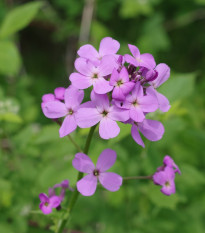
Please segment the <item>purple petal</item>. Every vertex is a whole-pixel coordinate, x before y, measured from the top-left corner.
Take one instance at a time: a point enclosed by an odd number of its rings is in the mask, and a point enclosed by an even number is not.
[[[130,118],[136,122],[142,122],[145,118],[145,116],[142,110],[139,106],[135,106],[137,107],[132,107],[130,110]]]
[[[143,53],[145,54],[141,54],[140,58],[142,62],[141,61],[140,66],[146,67],[146,68],[150,69],[154,69],[156,65],[156,63],[153,56],[152,55],[148,53]]]
[[[66,115],[67,113],[68,112],[66,107],[65,104],[59,101],[51,101],[53,102],[49,102],[43,103],[42,108],[44,115],[49,118],[54,119],[62,117]]]
[[[133,124],[131,130],[131,134],[136,143],[142,146],[143,147],[145,147],[144,143],[138,131],[138,127],[137,126]]]
[[[110,172],[106,172],[104,173],[100,173],[99,178],[99,180],[103,187],[108,190],[112,192],[114,192],[118,190],[119,190],[119,189],[122,184],[122,180],[123,180],[121,176],[115,173]]]
[[[164,133],[164,127],[162,123],[158,121],[154,120],[146,119],[141,123],[139,123],[139,129],[141,132],[148,140],[153,141],[157,141],[161,139]]]
[[[82,195],[86,196],[90,196],[94,194],[96,190],[97,184],[97,177],[92,174],[89,174],[87,175],[77,182],[77,189]]]
[[[96,165],[96,169],[99,169],[100,172],[104,172],[113,166],[116,160],[116,158],[117,156],[115,151],[110,149],[105,149],[100,155],[99,157]]]
[[[169,101],[165,96],[160,93],[156,91],[157,101],[158,99],[159,109],[163,112],[167,112],[170,108],[171,107]]]
[[[55,95],[51,94],[46,94],[42,96],[42,101],[45,102],[55,101],[56,100]]]
[[[170,70],[169,66],[165,65],[167,64],[161,63],[157,65],[155,69],[158,73],[158,76],[155,81],[152,82],[155,88],[156,88],[163,84],[170,76]]]
[[[135,46],[130,44],[128,44],[128,46],[132,54],[135,58],[139,58],[140,57],[140,53],[139,49]]]
[[[115,86],[117,82],[118,80],[119,82],[119,75],[118,71],[114,68],[111,75],[110,80],[110,84],[111,86]]]
[[[82,153],[77,153],[75,156],[75,157],[72,162],[73,167],[77,170],[84,173],[92,173],[95,168],[95,167],[92,161],[86,154]]]
[[[112,93],[112,98],[117,100],[121,100],[121,101],[125,100],[125,96],[123,92],[121,87],[120,86],[116,86],[115,88],[114,86],[114,89]]]
[[[39,196],[39,198],[42,203],[49,202],[49,200],[48,196],[44,193],[40,193]]]
[[[102,57],[106,55],[118,53],[116,52],[118,51],[120,47],[120,43],[116,40],[115,40],[110,37],[106,37],[102,39],[100,43],[99,52],[100,56]]]
[[[93,84],[94,91],[98,94],[104,94],[110,92],[113,88],[113,86],[110,86],[109,81],[108,81],[103,78],[98,78]]]
[[[102,95],[95,93],[93,90],[91,93],[91,99],[92,101],[95,105],[99,112],[104,112],[102,111],[106,110],[108,111],[110,107],[109,104],[110,106],[108,95],[106,94],[100,94]]]
[[[100,122],[99,129],[99,133],[101,138],[106,139],[114,138],[115,137],[119,134],[120,130],[120,129],[116,122],[112,120],[107,117],[104,117]]]
[[[65,88],[63,87],[59,87],[55,89],[54,92],[56,98],[60,100],[64,100],[64,98]]]
[[[100,114],[96,108],[80,108],[76,114],[76,119],[77,125],[81,128],[88,128],[95,125],[102,119],[102,115]]]
[[[167,155],[164,157],[163,164],[166,166],[175,168],[174,172],[175,170],[175,174],[176,172],[180,174],[181,176],[181,172],[179,168],[175,163],[174,160],[169,156]]]
[[[92,76],[92,72],[94,65],[86,59],[84,58],[77,58],[75,61],[75,67],[78,72],[86,76],[90,77]]]
[[[138,103],[143,112],[147,112],[147,113],[156,111],[158,107],[158,103],[156,98],[153,98],[153,96],[146,96],[139,98]]]
[[[135,85],[134,89],[132,91],[132,96],[137,99],[139,97],[143,97],[144,96],[143,92],[143,88],[141,84],[139,83],[141,82],[137,82]]]
[[[48,191],[49,197],[55,196],[55,189],[54,191],[55,185],[54,188],[49,188]]]
[[[107,55],[103,57],[99,66],[99,75],[102,76],[106,76],[112,73],[113,69],[116,68],[116,70],[119,66],[117,62],[117,58],[116,60],[115,56],[111,55]]]
[[[46,206],[45,207],[44,203],[40,203],[39,207],[44,214],[46,215],[51,213],[52,211],[52,209],[50,205]]]
[[[130,55],[129,54],[125,54],[124,57],[126,62],[130,64],[131,64],[136,67],[139,66],[140,63],[134,58]]]
[[[50,204],[51,208],[55,208],[59,206],[61,202],[60,198],[57,196],[52,196],[49,200],[49,206]]]
[[[176,192],[174,180],[170,180],[169,183],[169,185],[163,185],[163,186],[160,191],[164,194],[168,196],[175,193]]]
[[[120,72],[119,76],[120,80],[123,80],[125,82],[129,82],[129,75],[127,70],[124,66]]]
[[[84,91],[82,90],[80,90],[75,87],[71,85],[71,86],[68,87],[65,92],[65,104],[68,109],[70,108],[73,109],[79,106],[81,103],[84,97]]]
[[[95,60],[99,58],[99,55],[97,51],[92,45],[88,44],[87,45],[81,46],[79,50],[78,49],[77,54],[81,57],[86,58],[90,60]]]
[[[129,118],[129,110],[127,110],[121,109],[115,106],[112,106],[110,109],[110,111],[108,115],[109,118],[115,121],[120,121],[124,122],[128,120]]]
[[[69,134],[74,131],[77,127],[76,121],[74,115],[67,115],[63,121],[63,122],[59,130],[59,134],[61,138]]]
[[[72,73],[69,78],[73,86],[74,86],[79,89],[85,89],[91,86],[92,86],[92,81],[90,77],[85,76],[78,73]]]

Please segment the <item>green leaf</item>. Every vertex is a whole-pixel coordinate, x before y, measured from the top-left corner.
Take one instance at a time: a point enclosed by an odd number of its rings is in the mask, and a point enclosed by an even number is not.
[[[0,114],[0,121],[4,121],[14,123],[22,123],[22,118],[18,115],[14,113],[10,112],[6,112],[8,113]]]
[[[15,75],[19,70],[21,62],[21,59],[18,51],[15,45],[11,42],[5,41],[6,42],[0,41],[0,73],[6,75]]]
[[[171,103],[176,100],[180,100],[181,99],[189,96],[194,90],[195,85],[195,81],[197,74],[195,71],[194,73],[176,74],[172,75],[171,73],[171,77],[158,89],[160,93],[164,94],[169,100]]]
[[[42,5],[44,3],[36,1],[34,2],[28,3],[21,6],[17,7],[10,12],[5,18],[0,29],[0,38],[4,38],[9,36],[24,28],[32,21],[39,9]]]

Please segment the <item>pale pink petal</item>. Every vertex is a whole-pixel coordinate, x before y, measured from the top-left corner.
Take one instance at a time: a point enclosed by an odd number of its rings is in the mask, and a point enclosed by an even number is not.
[[[122,178],[121,176],[115,173],[110,172],[106,172],[104,173],[100,173],[99,180],[103,187],[108,190],[112,192],[116,192],[115,191],[119,190],[119,189],[122,184],[123,179]]]
[[[54,94],[52,94],[48,93],[50,94],[46,94],[42,96],[42,101],[45,102],[55,101],[56,99]]]
[[[102,119],[102,115],[100,114],[96,108],[80,108],[77,112],[75,116],[76,118],[77,125],[81,128],[88,128],[95,125]]]
[[[77,127],[77,126],[74,115],[69,115],[67,116],[66,116],[59,130],[59,133],[60,137],[63,137],[69,134],[74,131]]]
[[[133,89],[135,85],[135,83],[133,82],[126,82],[128,83],[124,83],[124,84],[120,86],[121,89],[124,94],[125,95],[126,95],[133,90]]]
[[[102,39],[100,43],[99,52],[100,56],[102,57],[106,55],[112,54],[116,54],[120,47],[120,43],[116,40],[115,40],[110,37],[106,37]]]
[[[77,190],[84,196],[90,196],[94,194],[96,190],[97,184],[97,177],[92,174],[89,174],[87,175],[77,182]]]
[[[139,106],[135,106],[137,107],[132,107],[130,110],[130,118],[136,122],[142,122],[145,118],[145,116],[142,110]]]
[[[74,86],[79,89],[85,89],[91,86],[92,86],[92,82],[90,77],[85,76],[78,73],[72,73],[69,78],[73,86]]]
[[[81,57],[86,58],[90,60],[94,60],[99,58],[99,55],[96,49],[91,45],[90,44],[86,44],[86,45],[80,47],[80,48],[77,52],[77,54]]]
[[[86,154],[82,153],[77,153],[75,156],[75,157],[72,162],[73,167],[77,170],[84,173],[92,173],[95,168],[95,167],[92,161]]]
[[[100,172],[104,172],[113,166],[116,160],[117,156],[115,151],[110,149],[105,149],[100,155],[97,162],[96,167]]]
[[[112,106],[110,109],[110,111],[108,115],[109,118],[115,121],[120,121],[124,122],[128,120],[129,118],[129,110],[127,110],[121,109],[115,106]]]
[[[116,68],[116,70],[119,66],[118,62],[117,64],[117,58],[116,60],[115,56],[111,55],[107,55],[103,57],[99,66],[99,75],[102,76],[106,76],[112,73],[114,68]]]
[[[124,66],[120,72],[119,76],[120,80],[123,80],[125,82],[129,82],[129,75],[126,68]]]
[[[133,56],[136,58],[140,57],[140,53],[139,49],[135,46],[130,44],[128,44],[128,46]]]
[[[143,97],[142,97],[138,99],[138,103],[143,112],[153,112],[157,110],[158,108],[158,104],[157,99],[152,96],[145,96]]]
[[[156,80],[153,81],[154,87],[156,88],[163,84],[170,76],[170,70],[169,66],[165,65],[167,64],[161,63],[157,65],[155,69],[158,73],[158,78],[157,76]]]
[[[148,140],[153,141],[157,141],[161,139],[164,133],[164,127],[162,123],[158,121],[154,120],[146,119],[141,123],[139,123],[139,129],[141,132]]]
[[[141,54],[140,59],[141,61],[140,66],[141,66],[145,67],[149,69],[154,69],[156,65],[156,63],[153,56],[152,55],[148,53],[143,53],[145,54]]]
[[[112,94],[112,98],[117,100],[121,100],[121,101],[125,100],[125,96],[120,86],[116,86],[113,91]]]
[[[137,82],[135,85],[134,89],[132,91],[132,96],[137,99],[139,97],[140,97],[144,96],[143,92],[143,88],[141,84],[139,83],[141,82]]]
[[[124,57],[126,62],[133,65],[133,66],[138,67],[140,63],[138,62],[140,61],[138,61],[130,55],[129,54],[125,54]]]
[[[110,92],[113,88],[113,86],[110,86],[109,81],[108,81],[103,78],[98,78],[93,84],[94,91],[98,94],[104,94]]]
[[[72,85],[68,87],[65,92],[65,104],[68,109],[70,108],[73,109],[79,106],[82,101],[84,97],[84,92],[83,90],[79,90],[79,89]]]
[[[142,146],[143,147],[145,147],[144,143],[139,133],[138,128],[137,126],[133,124],[131,130],[131,134],[136,143]]]
[[[116,122],[107,117],[104,117],[100,122],[99,129],[99,133],[101,138],[106,139],[114,138],[115,137],[119,134],[120,130],[120,129]]]
[[[94,65],[88,60],[84,58],[78,58],[76,59],[74,64],[77,71],[86,76],[90,77],[92,76],[92,72]]]
[[[100,94],[102,95],[95,93],[93,90],[91,93],[91,99],[93,103],[94,103],[96,108],[97,108],[99,112],[104,112],[102,111],[106,110],[108,111],[110,107],[109,99],[107,94]]]
[[[67,113],[68,112],[66,107],[65,104],[59,101],[51,101],[53,102],[49,102],[43,103],[42,108],[44,115],[49,118],[54,119],[62,117],[66,115]]]
[[[118,71],[114,68],[114,69],[110,78],[110,82],[109,80],[111,86],[117,85],[116,84],[118,80],[119,82],[119,75]]]

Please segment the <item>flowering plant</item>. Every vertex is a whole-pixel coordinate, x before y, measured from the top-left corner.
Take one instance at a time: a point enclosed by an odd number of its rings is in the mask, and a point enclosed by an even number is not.
[[[58,225],[57,232],[62,232],[74,205],[78,197],[79,193],[85,196],[90,196],[94,194],[97,187],[98,181],[106,189],[113,192],[118,190],[122,184],[124,179],[139,179],[142,177],[129,177],[123,178],[119,175],[115,173],[106,171],[115,163],[117,157],[116,152],[111,149],[106,149],[102,151],[95,166],[88,155],[89,146],[95,129],[99,126],[99,134],[101,138],[107,140],[118,136],[120,132],[120,128],[117,122],[131,125],[131,134],[135,142],[141,146],[146,147],[139,133],[140,131],[149,141],[157,141],[161,139],[164,133],[164,128],[161,122],[149,118],[149,114],[158,110],[165,112],[169,110],[170,106],[168,99],[156,90],[161,85],[170,77],[170,69],[166,64],[162,63],[156,65],[153,55],[146,53],[141,55],[138,48],[133,45],[128,45],[132,55],[127,54],[123,55],[117,54],[120,47],[119,42],[109,37],[102,39],[98,52],[92,45],[85,45],[80,48],[77,53],[79,56],[75,62],[75,68],[77,72],[72,73],[69,77],[71,84],[67,88],[59,87],[54,90],[54,94],[47,94],[42,97],[42,110],[45,116],[60,124],[59,134],[61,138],[67,135],[78,151],[72,162],[73,167],[79,171],[76,186],[73,191],[69,186],[68,183],[63,182],[54,186],[54,189],[49,189],[49,195],[41,193],[39,196],[41,202],[40,208],[45,215],[51,213],[53,208],[60,209],[61,203],[65,196],[66,189],[70,189],[73,193],[69,202],[69,206],[65,214]],[[157,169],[157,172],[150,176],[143,177],[143,178],[152,179],[154,184],[162,186],[161,192],[167,195],[175,194],[175,187],[174,180],[176,171],[180,174],[180,170],[170,156],[165,156],[163,166]],[[90,129],[83,152],[78,145],[69,134],[78,128],[90,128]],[[90,100],[84,102],[84,92],[87,88],[90,92]],[[55,191],[56,186],[62,188],[60,196],[56,196]],[[84,172],[88,174],[83,177]]]

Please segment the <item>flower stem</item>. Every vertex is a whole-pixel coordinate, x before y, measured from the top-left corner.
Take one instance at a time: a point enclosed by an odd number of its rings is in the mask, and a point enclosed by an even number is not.
[[[57,228],[56,233],[62,233],[65,227],[65,226],[69,219],[70,215],[71,212],[78,198],[79,194],[79,193],[76,188],[75,189],[71,197],[68,208],[66,212],[62,217],[62,218],[59,222]],[[90,146],[91,141],[96,127],[98,126],[96,125],[92,127],[91,127],[88,135],[87,138],[83,152],[86,154],[88,153]],[[83,173],[81,172],[78,173],[77,181],[81,179],[83,177]]]

